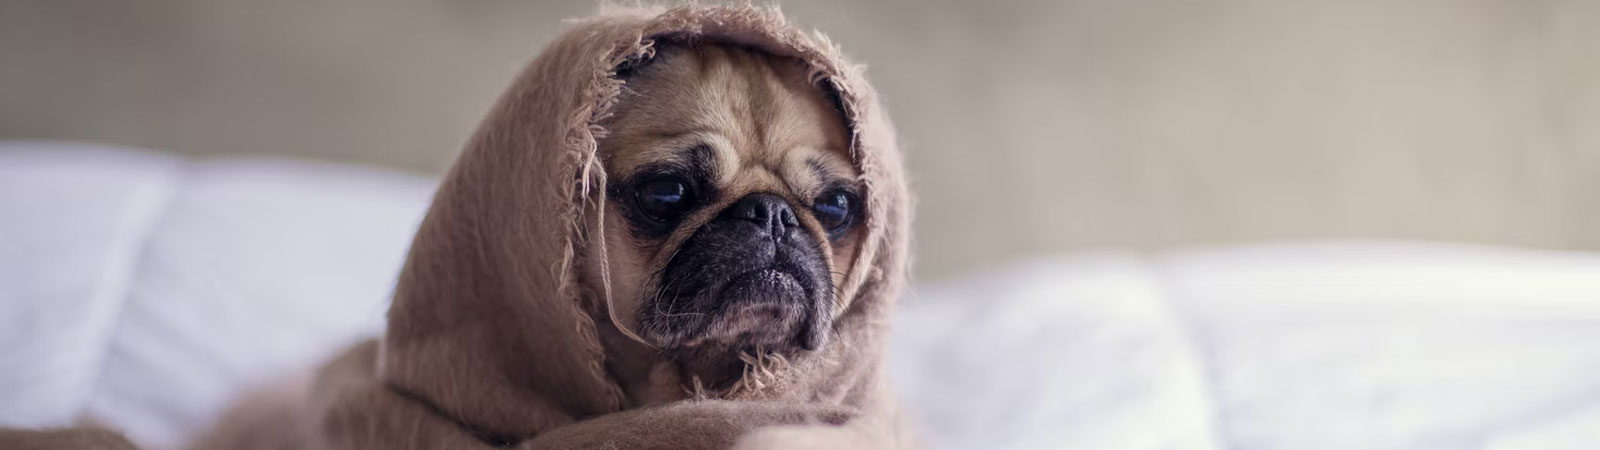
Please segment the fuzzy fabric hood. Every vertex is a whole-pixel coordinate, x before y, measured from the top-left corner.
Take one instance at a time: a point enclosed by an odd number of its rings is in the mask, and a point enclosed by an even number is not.
[[[887,399],[880,355],[889,311],[907,273],[908,200],[896,141],[884,111],[858,67],[848,64],[824,36],[795,29],[774,9],[745,6],[689,6],[666,10],[628,9],[576,22],[523,70],[482,123],[443,182],[416,237],[399,280],[379,356],[378,376],[396,391],[426,403],[448,417],[493,435],[525,438],[566,423],[631,408],[608,359],[617,357],[597,336],[597,322],[610,320],[608,287],[580,276],[587,236],[598,235],[585,224],[604,224],[605,170],[595,152],[605,121],[623,83],[616,76],[618,68],[650,58],[655,42],[679,40],[737,45],[802,61],[811,68],[813,82],[835,100],[852,133],[850,155],[863,176],[865,241],[838,291],[842,300],[828,345],[792,358],[747,389],[717,394],[723,397],[841,404],[869,411]]]

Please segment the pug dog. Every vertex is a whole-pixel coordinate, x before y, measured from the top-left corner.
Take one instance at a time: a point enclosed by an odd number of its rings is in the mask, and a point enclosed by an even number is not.
[[[818,350],[827,343],[834,316],[839,310],[837,287],[857,252],[860,195],[859,172],[849,161],[849,133],[835,105],[808,79],[809,71],[801,62],[728,45],[663,45],[649,61],[618,74],[627,83],[598,147],[610,181],[607,208],[627,226],[605,228],[615,309],[624,313],[617,322],[684,367],[682,376],[718,388],[738,377],[749,356],[787,355]]]

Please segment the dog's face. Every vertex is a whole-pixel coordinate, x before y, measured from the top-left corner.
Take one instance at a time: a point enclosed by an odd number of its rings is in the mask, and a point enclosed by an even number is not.
[[[780,352],[817,349],[826,342],[835,312],[842,309],[836,289],[857,252],[863,210],[858,171],[848,158],[848,133],[841,115],[822,90],[808,81],[808,71],[800,62],[733,47],[699,45],[663,47],[650,62],[621,75],[626,82],[599,148],[608,174],[608,216],[622,218],[626,226],[605,227],[613,306],[620,321],[654,345],[682,357],[725,358],[740,352]]]

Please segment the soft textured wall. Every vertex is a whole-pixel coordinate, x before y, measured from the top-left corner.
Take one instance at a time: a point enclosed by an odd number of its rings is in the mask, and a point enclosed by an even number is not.
[[[862,61],[887,97],[907,144],[919,201],[919,274],[937,276],[1027,254],[1110,246],[1148,248],[1187,244],[1326,237],[1417,238],[1600,250],[1600,2],[1588,0],[1086,1],[825,0],[784,2],[796,20],[828,32]],[[439,172],[512,74],[559,28],[560,20],[594,11],[593,2],[366,0],[0,0],[0,136],[91,139],[203,154],[284,154]]]

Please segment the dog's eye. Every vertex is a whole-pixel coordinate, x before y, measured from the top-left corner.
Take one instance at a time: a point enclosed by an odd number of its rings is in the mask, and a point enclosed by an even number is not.
[[[815,216],[819,223],[831,233],[836,233],[842,230],[850,224],[852,217],[852,210],[855,206],[856,201],[854,196],[850,192],[840,189],[834,189],[827,192],[817,198],[812,207]]]
[[[664,222],[673,222],[680,218],[692,205],[692,196],[685,182],[676,178],[666,177],[645,181],[636,187],[636,203],[641,210],[652,218]]]

